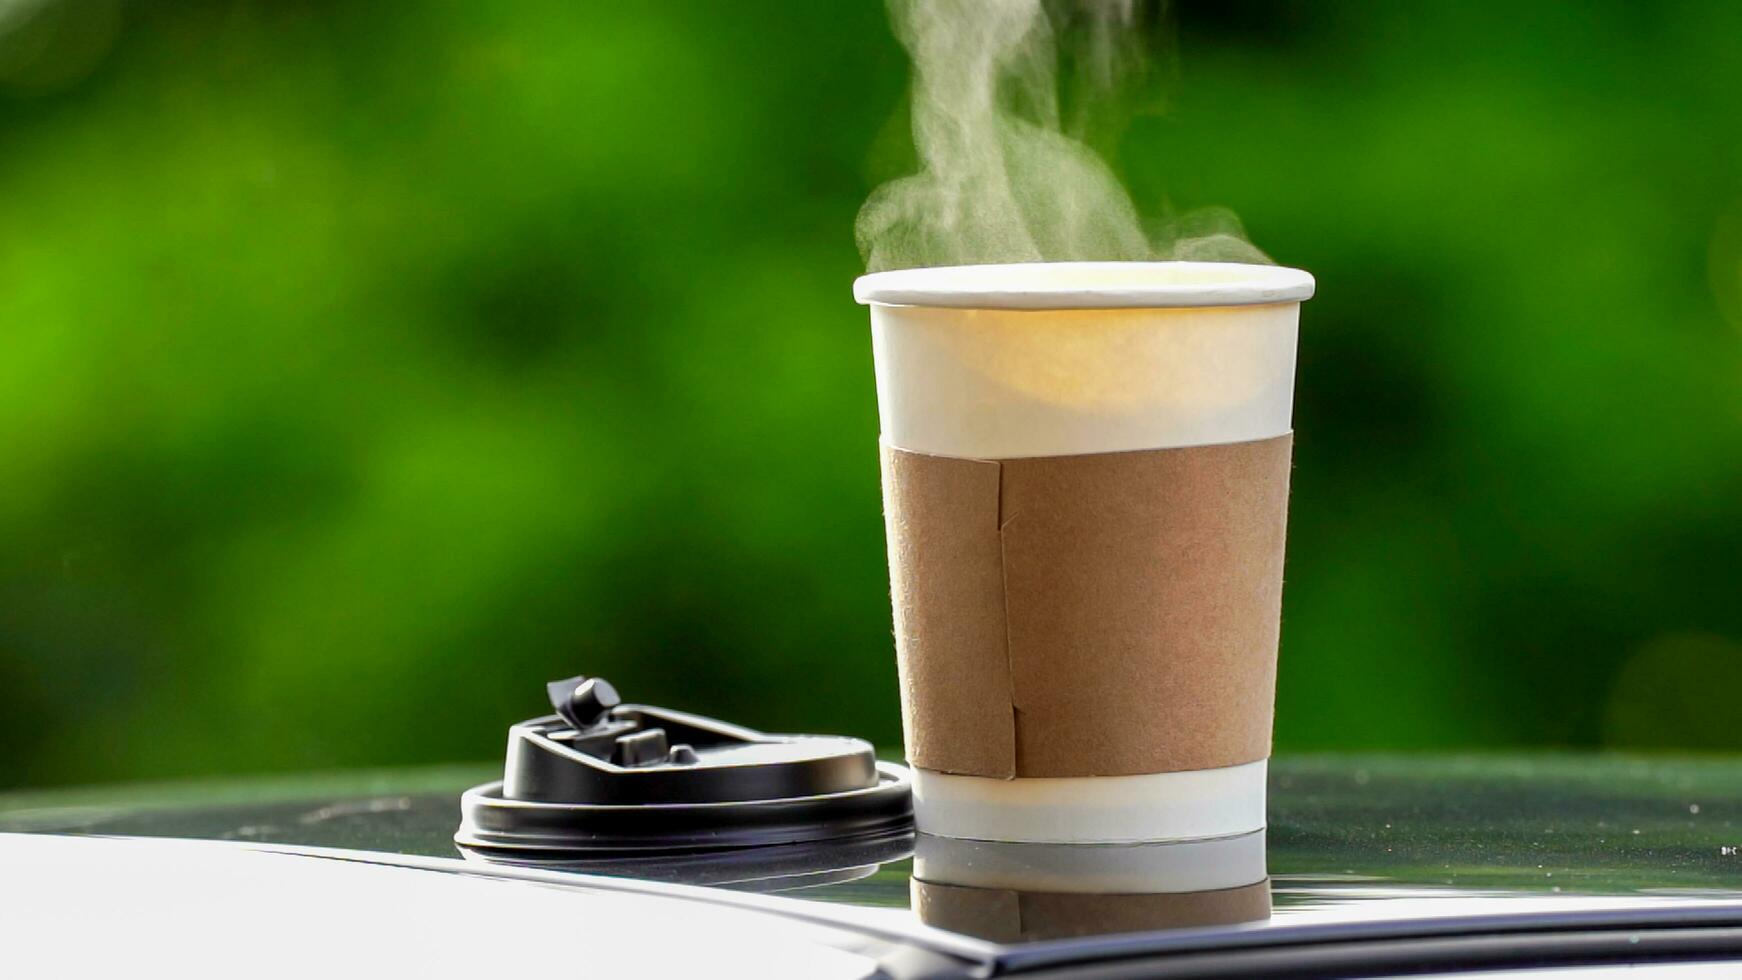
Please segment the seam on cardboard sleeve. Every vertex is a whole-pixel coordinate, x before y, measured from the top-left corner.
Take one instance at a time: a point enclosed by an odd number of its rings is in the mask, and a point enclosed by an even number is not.
[[[1010,611],[1009,565],[1004,531],[1019,515],[1006,515],[1005,508],[1006,504],[1005,481],[1008,469],[1003,462],[997,462],[998,470],[997,530],[999,542],[1000,581],[1002,594],[1005,679],[1010,709],[1010,754],[1007,779],[1014,779],[1021,772],[1021,710],[1017,701],[1016,676],[1010,627],[1011,620]]]

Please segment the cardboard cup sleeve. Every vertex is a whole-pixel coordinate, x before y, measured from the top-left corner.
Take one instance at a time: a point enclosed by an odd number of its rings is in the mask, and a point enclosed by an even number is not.
[[[882,445],[883,477],[904,727],[909,762],[935,772],[1006,779],[1136,775],[1223,768],[1261,761],[1270,751],[1292,435],[1273,438],[1152,450],[989,460],[932,455]]]

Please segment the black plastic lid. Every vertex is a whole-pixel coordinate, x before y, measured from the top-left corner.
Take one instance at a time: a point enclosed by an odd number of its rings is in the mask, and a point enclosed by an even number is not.
[[[615,689],[602,679],[579,676],[549,683],[547,693],[557,713],[511,726],[503,781],[476,786],[461,797],[462,822],[454,840],[472,850],[560,860],[589,857],[672,855],[774,845],[887,837],[911,830],[911,782],[905,768],[876,760],[869,742],[838,736],[766,734],[717,720],[651,706],[620,704]]]

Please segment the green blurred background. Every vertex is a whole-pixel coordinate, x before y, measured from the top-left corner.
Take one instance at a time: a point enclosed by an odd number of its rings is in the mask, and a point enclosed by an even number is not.
[[[852,299],[854,214],[871,187],[912,167],[904,114],[906,64],[878,2],[451,2],[0,0],[0,786],[495,757],[507,723],[541,710],[543,680],[576,670],[606,674],[628,695],[762,726],[898,738],[867,321]],[[1166,113],[1141,116],[1117,146],[1116,166],[1148,213],[1229,205],[1269,255],[1317,274],[1320,294],[1304,310],[1277,738],[1279,750],[1537,746],[1742,748],[1742,4],[1370,3],[1181,4]]]

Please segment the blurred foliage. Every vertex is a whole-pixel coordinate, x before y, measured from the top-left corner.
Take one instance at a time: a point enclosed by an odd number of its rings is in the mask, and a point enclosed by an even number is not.
[[[905,62],[878,3],[716,3],[0,0],[0,785],[493,757],[507,723],[540,710],[542,680],[579,669],[608,675],[629,695],[766,727],[898,736],[876,462],[876,420],[865,312],[851,302],[854,214],[871,186],[906,169]],[[1303,319],[1295,483],[1277,734],[1279,749],[1545,744],[1742,747],[1727,686],[1742,669],[1742,5],[1664,4],[1182,4],[1167,112],[1142,116],[1117,145],[1117,166],[1148,211],[1230,205],[1266,252],[1320,277]]]

